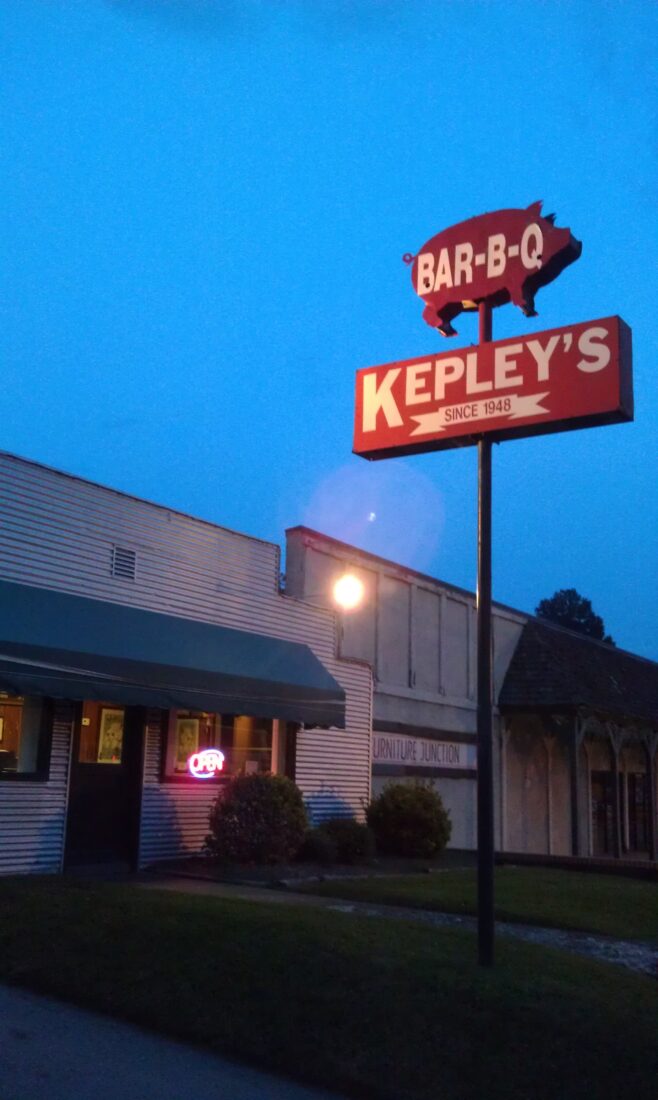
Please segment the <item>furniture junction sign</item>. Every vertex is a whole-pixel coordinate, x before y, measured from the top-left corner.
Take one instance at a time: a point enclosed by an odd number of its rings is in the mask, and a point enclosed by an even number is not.
[[[379,733],[374,732],[372,736],[372,764],[400,765],[436,769],[463,769],[476,770],[476,748],[475,744],[450,741],[439,741],[432,739]]]

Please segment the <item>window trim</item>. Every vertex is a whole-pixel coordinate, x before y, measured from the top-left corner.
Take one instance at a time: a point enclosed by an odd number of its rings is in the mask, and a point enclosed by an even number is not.
[[[180,708],[175,708],[162,712],[160,765],[159,770],[159,780],[161,784],[189,786],[207,788],[223,787],[236,776],[228,773],[221,773],[203,780],[198,779],[188,773],[168,773],[167,769],[171,746],[175,737],[177,719]],[[277,773],[281,751],[285,752],[282,746],[281,735],[285,746],[285,724],[277,719],[268,719],[272,726],[272,742],[270,759],[271,771]],[[237,715],[222,715],[222,718],[236,718]],[[277,724],[280,732],[277,737]],[[285,774],[283,767],[280,774]]]
[[[35,770],[30,772],[22,772],[0,771],[0,783],[9,782],[25,783],[23,782],[42,783],[48,782],[50,778],[54,716],[54,707],[52,698],[37,696],[29,696],[40,700],[41,706],[40,723],[39,727]]]
[[[212,788],[226,785],[232,776],[220,774],[208,778],[201,782],[188,773],[180,773],[168,772],[168,761],[171,753],[173,758],[173,746],[175,745],[176,729],[179,712],[182,708],[173,708],[162,712],[161,741],[161,756],[159,774],[160,782],[164,784]]]

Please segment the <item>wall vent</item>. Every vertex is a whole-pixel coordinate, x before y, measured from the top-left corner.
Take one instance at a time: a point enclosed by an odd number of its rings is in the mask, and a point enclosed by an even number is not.
[[[112,546],[111,569],[111,575],[118,578],[134,581],[136,576],[136,552],[129,549],[117,546]]]

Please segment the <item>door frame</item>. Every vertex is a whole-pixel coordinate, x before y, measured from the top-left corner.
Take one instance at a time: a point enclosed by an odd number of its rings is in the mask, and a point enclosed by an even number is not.
[[[113,703],[107,699],[107,707],[115,706],[124,708],[124,752],[127,746],[131,759],[125,763],[129,769],[127,777],[128,791],[127,803],[130,820],[128,827],[129,839],[125,858],[117,857],[115,863],[127,863],[131,871],[137,870],[139,865],[145,748],[147,725],[147,708]],[[69,844],[74,769],[79,766],[77,759],[80,745],[83,711],[83,701],[76,701],[73,705],[74,710],[71,725],[69,763],[67,781],[66,814],[62,848],[62,870],[66,871],[76,866],[75,860],[71,864]],[[98,867],[102,866],[105,861],[98,859]],[[89,861],[89,865],[94,865],[93,856]],[[107,861],[109,867],[113,861]]]

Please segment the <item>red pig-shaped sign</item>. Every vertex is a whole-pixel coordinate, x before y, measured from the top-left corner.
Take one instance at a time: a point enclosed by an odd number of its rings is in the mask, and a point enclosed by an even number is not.
[[[475,310],[483,300],[496,307],[510,301],[521,308],[526,316],[535,316],[534,297],[538,289],[555,279],[563,269],[580,256],[583,245],[567,229],[554,226],[554,215],[541,216],[542,202],[535,202],[526,209],[509,209],[477,216],[455,225],[431,238],[415,256],[405,254],[404,261],[411,264],[413,287],[426,305],[422,318],[446,337],[456,334],[451,322],[463,310]]]

